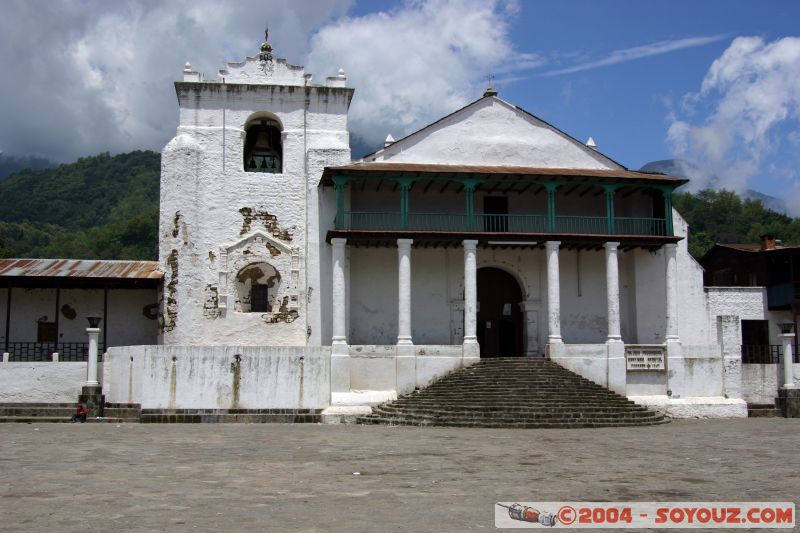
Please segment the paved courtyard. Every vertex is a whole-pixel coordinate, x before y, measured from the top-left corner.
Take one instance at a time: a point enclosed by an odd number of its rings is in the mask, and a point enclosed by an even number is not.
[[[657,427],[580,430],[509,430],[301,425],[216,425],[0,424],[0,531],[65,531],[494,531],[493,506],[495,501],[604,500],[675,501],[698,500],[800,501],[800,420],[746,419],[721,421],[679,421]]]

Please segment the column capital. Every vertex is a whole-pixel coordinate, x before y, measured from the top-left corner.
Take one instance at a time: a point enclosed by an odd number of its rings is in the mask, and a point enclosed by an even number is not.
[[[546,241],[545,243],[548,251],[557,250],[560,248],[561,242],[562,241]]]
[[[332,238],[331,241],[331,245],[335,247],[343,247],[346,245],[347,239],[345,238]]]
[[[617,250],[620,243],[618,242],[605,242],[604,244],[604,248],[608,251],[615,251]]]
[[[413,239],[407,239],[403,238],[401,239],[397,239],[397,247],[403,249],[408,249],[412,246],[413,242]]]
[[[462,244],[465,250],[475,251],[478,243],[478,240],[463,240]]]

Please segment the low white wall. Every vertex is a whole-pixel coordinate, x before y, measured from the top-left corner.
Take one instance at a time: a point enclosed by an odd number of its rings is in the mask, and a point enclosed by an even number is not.
[[[603,386],[608,386],[608,373],[607,362],[608,350],[606,344],[564,344],[555,349],[551,349],[550,356],[551,360],[567,369]]]
[[[350,385],[352,390],[395,390],[397,381],[397,368],[396,363],[397,349],[396,345],[353,345],[349,347],[350,361]],[[434,381],[459,368],[463,365],[463,349],[461,345],[418,345],[414,347],[415,361],[415,386],[421,388],[425,387]]]
[[[107,384],[105,391],[107,402],[140,403],[143,408],[209,409],[323,408],[330,404],[330,347],[180,346],[130,346],[110,349],[107,355],[108,369],[106,374]]]
[[[684,358],[684,372],[683,389],[685,397],[701,397],[720,396],[724,395],[723,378],[723,361],[721,355],[720,347],[716,345],[684,345],[682,349]]]
[[[744,364],[742,367],[742,384],[743,398],[750,404],[773,404],[778,395],[778,390],[783,384],[783,366],[780,364]],[[793,366],[793,379],[795,387],[800,387],[800,364],[796,362]]]
[[[636,371],[627,371],[626,376],[626,391],[628,396],[647,396],[666,395],[667,391],[666,375],[666,371],[646,370],[638,370]]]
[[[87,370],[85,362],[5,362],[0,364],[0,403],[72,403],[77,402],[83,385],[85,383]],[[99,365],[98,372],[102,377],[102,365]]]

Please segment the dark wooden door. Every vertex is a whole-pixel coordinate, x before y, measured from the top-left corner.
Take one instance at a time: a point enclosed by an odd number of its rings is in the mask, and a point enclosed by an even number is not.
[[[522,312],[518,304],[522,301],[522,292],[515,278],[510,274],[498,268],[487,267],[477,270],[477,295],[479,308],[477,314],[477,334],[480,345],[481,357],[505,357],[522,355],[523,347],[523,327]]]
[[[508,197],[494,197],[488,196],[484,198],[484,231],[489,232],[506,232],[508,229],[508,222],[507,218],[508,212]]]

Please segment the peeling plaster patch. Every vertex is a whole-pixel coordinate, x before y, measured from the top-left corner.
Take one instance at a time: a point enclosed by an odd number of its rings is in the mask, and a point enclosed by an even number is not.
[[[170,280],[167,286],[166,315],[163,327],[163,331],[168,332],[174,330],[178,311],[178,307],[175,295],[177,291],[178,275],[178,253],[176,249],[173,249],[168,257],[166,262],[170,270]]]
[[[270,243],[266,243],[266,247],[267,249],[270,253],[272,257],[280,256],[281,252],[277,247],[276,247]]]
[[[242,228],[239,235],[244,235],[250,231],[254,221],[260,221],[263,225],[266,231],[270,232],[275,237],[287,241],[292,241],[292,236],[288,231],[281,228],[278,223],[277,217],[264,210],[254,210],[249,207],[244,207],[239,210],[243,218]]]
[[[213,251],[209,250],[208,255],[208,257],[210,261],[214,261],[216,258],[216,256]]]
[[[205,289],[206,295],[206,299],[203,308],[203,314],[205,318],[214,319],[218,318],[220,316],[218,292],[218,285],[208,284]]]
[[[77,315],[77,311],[68,304],[64,304],[61,308],[61,313],[66,319],[71,320],[75,319]]]

